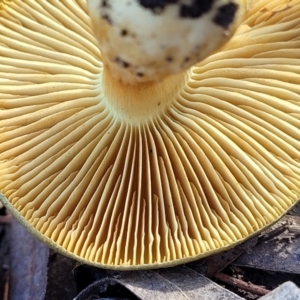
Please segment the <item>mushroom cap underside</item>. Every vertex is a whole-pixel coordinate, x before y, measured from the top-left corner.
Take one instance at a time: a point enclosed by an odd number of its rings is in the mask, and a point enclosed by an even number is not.
[[[13,214],[38,237],[63,253],[86,263],[107,268],[131,269],[170,266],[200,258],[231,247],[276,221],[300,199],[300,1],[253,1],[246,17],[231,40],[222,48],[178,77],[181,84],[172,84],[172,98],[164,100],[164,93],[153,100],[153,111],[137,119],[136,114],[144,114],[141,97],[138,110],[132,116],[130,110],[123,112],[115,100],[111,106],[110,94],[103,86],[105,70],[91,27],[85,1],[15,1],[0,2],[0,181],[1,199]]]

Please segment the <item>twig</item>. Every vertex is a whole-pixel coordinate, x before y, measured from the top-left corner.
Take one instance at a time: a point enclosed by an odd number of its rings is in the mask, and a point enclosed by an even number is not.
[[[234,287],[236,287],[252,293],[257,295],[261,296],[265,295],[271,291],[264,288],[251,283],[250,282],[246,282],[240,279],[235,278],[227,275],[223,273],[217,273],[216,275],[215,273],[215,278]]]
[[[6,270],[5,275],[5,280],[4,289],[3,296],[3,300],[9,300],[9,278],[10,280],[9,276],[9,272],[10,271]]]

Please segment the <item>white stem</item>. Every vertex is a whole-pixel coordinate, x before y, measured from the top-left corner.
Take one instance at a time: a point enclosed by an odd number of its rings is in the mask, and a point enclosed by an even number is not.
[[[245,0],[164,0],[157,1],[135,0],[88,0],[88,6],[96,38],[97,38],[104,62],[117,80],[131,84],[145,82],[158,81],[167,76],[181,71],[202,60],[228,41],[245,10],[246,5]]]

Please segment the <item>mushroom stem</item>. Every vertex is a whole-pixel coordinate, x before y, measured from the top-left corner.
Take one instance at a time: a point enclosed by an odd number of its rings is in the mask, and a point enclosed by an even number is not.
[[[145,82],[134,85],[124,82],[119,82],[113,75],[108,68],[104,66],[102,77],[102,89],[103,89],[105,105],[116,118],[130,124],[136,124],[146,123],[148,120],[153,122],[153,118],[160,115],[176,100],[183,85],[186,84],[187,72],[185,72],[169,76],[163,79],[159,82]]]
[[[231,37],[236,27],[240,22],[247,8],[248,0],[227,0],[205,1],[201,0],[177,1],[169,0],[155,1],[131,0],[126,1],[114,0],[88,0],[88,8],[96,38],[99,44],[104,64],[110,71],[117,81],[129,84],[135,84],[148,82],[159,82],[164,78],[173,74],[180,73],[196,63],[202,60],[225,44]]]

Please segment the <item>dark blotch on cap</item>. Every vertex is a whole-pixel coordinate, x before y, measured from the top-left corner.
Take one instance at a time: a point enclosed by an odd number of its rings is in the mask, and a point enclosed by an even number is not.
[[[194,0],[190,3],[192,4],[187,5],[185,4],[180,6],[180,11],[179,13],[180,17],[185,18],[196,18],[200,17],[204,14],[210,11],[211,8],[213,4],[214,0]]]
[[[213,20],[216,24],[224,28],[225,29],[227,29],[234,19],[236,11],[238,7],[235,3],[229,3],[229,4],[222,6],[219,8],[217,13]]]

